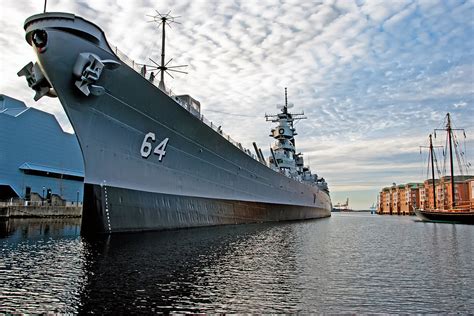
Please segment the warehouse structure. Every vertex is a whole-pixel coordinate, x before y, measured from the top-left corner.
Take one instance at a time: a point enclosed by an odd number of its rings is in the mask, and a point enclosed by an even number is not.
[[[55,117],[48,113],[27,106],[22,102],[0,93],[0,201],[6,201],[16,199],[28,201],[34,197],[38,198],[43,202],[50,202],[54,198],[74,203],[82,202],[83,192],[84,166],[81,151],[75,135],[64,132]]]

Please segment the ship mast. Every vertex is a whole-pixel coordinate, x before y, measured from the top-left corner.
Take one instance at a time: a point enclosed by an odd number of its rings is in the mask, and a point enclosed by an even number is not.
[[[170,73],[170,71],[187,74],[187,72],[175,69],[176,68],[187,67],[187,65],[169,66],[167,65],[171,62],[172,58],[167,62],[165,64],[165,46],[166,24],[171,28],[172,23],[182,24],[176,20],[179,16],[174,17],[170,15],[171,10],[165,14],[161,14],[155,9],[156,15],[147,15],[153,19],[148,22],[153,22],[158,24],[158,27],[162,25],[162,37],[161,62],[160,64],[156,63],[153,59],[149,58],[155,65],[146,65],[146,66],[160,71],[160,78],[159,87],[162,91],[166,91],[165,87],[164,78],[165,71],[170,77],[174,79],[174,78]]]
[[[272,165],[281,170],[286,169],[291,172],[296,172],[303,168],[303,160],[300,154],[296,154],[295,141],[294,135],[297,135],[294,125],[294,121],[305,119],[304,112],[300,113],[292,113],[288,112],[288,108],[290,108],[294,105],[288,103],[288,96],[287,89],[285,86],[285,93],[284,95],[285,99],[283,105],[277,105],[277,108],[281,109],[281,113],[271,115],[265,114],[266,121],[270,121],[277,124],[277,126],[271,130],[271,135],[276,141],[271,149],[272,156],[270,157],[270,161],[273,161]]]
[[[431,163],[431,180],[432,184],[433,204],[433,208],[436,209],[437,207],[436,189],[435,168],[435,161],[437,164],[434,148],[442,147],[440,146],[435,146],[433,145],[432,134],[430,134],[429,137],[429,146],[420,146],[420,155],[421,153],[421,149],[424,148],[428,148],[429,150],[429,157],[428,168]],[[427,176],[428,178],[428,173]]]
[[[434,209],[438,208],[437,207],[436,192],[435,181],[434,162],[434,150],[432,140],[432,136],[430,133],[429,138],[429,146],[431,163],[432,179],[433,193],[434,205]]]
[[[452,208],[454,208],[456,203],[455,202],[455,193],[454,168],[453,163],[452,142],[452,131],[450,118],[450,114],[448,112],[447,114],[447,129],[449,146],[450,162],[451,182],[452,203]]]
[[[162,30],[162,45],[161,60],[161,64],[158,68],[160,71],[160,81],[159,86],[163,91],[164,89],[164,71],[166,71],[165,60],[165,27],[167,20],[166,16],[161,18]]]
[[[435,138],[436,136],[436,131],[438,130],[442,130],[447,132],[447,135],[449,147],[450,169],[451,181],[452,208],[455,208],[456,204],[455,187],[454,170],[453,155],[453,131],[458,130],[460,130],[464,132],[464,129],[456,129],[452,128],[450,113],[447,113],[446,118],[446,128],[444,129],[435,129]],[[461,169],[461,166],[458,167]],[[457,151],[456,154],[457,156]]]

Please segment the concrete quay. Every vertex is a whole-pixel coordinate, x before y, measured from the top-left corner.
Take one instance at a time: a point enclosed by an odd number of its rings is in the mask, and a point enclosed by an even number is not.
[[[0,218],[23,217],[29,217],[27,218],[36,217],[82,217],[82,206],[52,206],[48,205],[44,206],[39,205],[9,205],[7,206],[0,206]]]

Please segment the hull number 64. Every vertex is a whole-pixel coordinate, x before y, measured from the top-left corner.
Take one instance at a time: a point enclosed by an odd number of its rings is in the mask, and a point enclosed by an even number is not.
[[[142,143],[141,149],[140,153],[143,158],[147,158],[151,155],[152,151],[152,143],[155,142],[156,137],[154,133],[150,132],[146,134]],[[166,153],[166,147],[169,140],[169,138],[166,138],[160,142],[155,148],[153,151],[154,154],[158,155],[159,161],[161,162]]]

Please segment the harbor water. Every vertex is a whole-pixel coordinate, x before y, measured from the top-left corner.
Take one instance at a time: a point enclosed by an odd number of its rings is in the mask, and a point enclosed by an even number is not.
[[[340,213],[326,219],[304,221],[197,228],[181,230],[113,235],[94,239],[86,239],[80,236],[80,219],[12,219],[0,222],[0,312],[28,313],[51,312],[81,313],[174,312],[277,313],[315,312],[336,313],[471,313],[474,309],[474,273],[472,267],[474,256],[474,226],[464,225],[425,223],[408,216],[382,216],[365,213]]]

